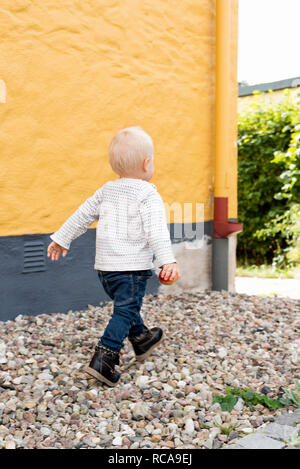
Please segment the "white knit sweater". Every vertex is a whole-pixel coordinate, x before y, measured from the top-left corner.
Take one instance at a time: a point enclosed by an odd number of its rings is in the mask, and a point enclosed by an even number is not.
[[[164,204],[155,185],[144,180],[131,178],[121,178],[107,182],[82,204],[50,238],[64,248],[69,249],[72,241],[87,231],[87,229],[95,220],[99,220],[96,232],[96,252],[94,269],[108,271],[143,270],[154,268],[153,253],[159,267],[168,263],[176,262],[172,249],[169,231],[167,227]]]

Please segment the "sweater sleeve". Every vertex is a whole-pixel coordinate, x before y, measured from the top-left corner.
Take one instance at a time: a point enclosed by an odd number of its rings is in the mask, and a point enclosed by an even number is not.
[[[99,211],[100,205],[102,201],[102,189],[100,188],[90,197],[82,204],[79,207],[65,222],[59,229],[59,230],[52,234],[50,238],[65,249],[69,249],[72,241],[87,231],[87,229],[94,221],[99,220]]]
[[[142,200],[140,204],[140,211],[143,227],[146,237],[158,263],[158,266],[161,267],[165,264],[176,262],[172,248],[169,231],[167,225],[164,204],[159,193],[155,190]]]

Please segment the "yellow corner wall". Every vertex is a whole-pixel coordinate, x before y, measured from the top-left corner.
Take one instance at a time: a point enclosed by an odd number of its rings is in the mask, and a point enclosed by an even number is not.
[[[146,0],[58,1],[2,0],[0,15],[1,55],[0,78],[6,85],[6,102],[0,102],[1,123],[0,236],[55,232],[79,205],[106,181],[117,178],[109,166],[107,154],[108,144],[117,130],[130,125],[141,125],[154,139],[156,173],[153,180],[166,203],[205,203],[205,220],[212,219],[214,130],[215,56],[215,0]],[[237,22],[237,6],[232,11],[232,90],[232,159],[230,171],[229,217],[236,217],[236,177],[235,108],[237,104],[236,80]]]

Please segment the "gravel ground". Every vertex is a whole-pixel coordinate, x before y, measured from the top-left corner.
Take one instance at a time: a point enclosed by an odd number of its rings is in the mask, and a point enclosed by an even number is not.
[[[224,394],[226,385],[243,388],[249,387],[258,392],[264,387],[270,397],[277,397],[283,386],[292,387],[294,379],[299,379],[300,321],[300,301],[288,298],[260,297],[222,292],[183,293],[176,295],[146,295],[142,313],[148,327],[161,326],[167,338],[146,362],[129,365],[134,355],[128,340],[121,354],[121,382],[116,388],[110,388],[88,377],[81,369],[92,357],[94,347],[102,333],[112,312],[112,302],[80,311],[70,311],[66,314],[27,316],[19,315],[14,321],[0,322],[0,448],[221,448],[273,420],[282,410],[274,412],[258,404],[253,413],[240,399],[232,412],[222,412],[218,404],[212,404],[214,394]]]

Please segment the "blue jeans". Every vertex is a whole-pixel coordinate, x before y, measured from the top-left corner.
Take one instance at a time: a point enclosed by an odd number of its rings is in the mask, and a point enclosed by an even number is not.
[[[148,270],[125,271],[104,271],[98,270],[98,275],[105,291],[114,302],[114,308],[112,316],[105,330],[103,335],[99,340],[98,345],[102,344],[110,349],[119,352],[124,345],[124,339],[127,337],[133,337],[142,333],[145,327],[143,320],[140,314],[140,310],[143,302],[143,298],[145,294],[147,281],[152,276],[152,272],[149,268]]]

